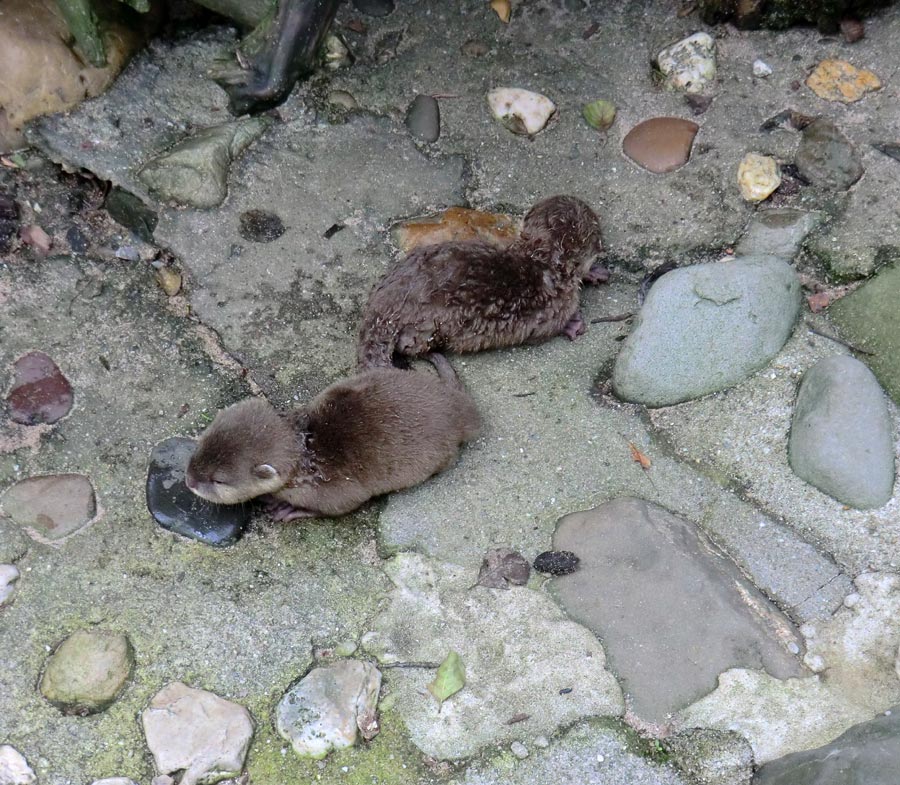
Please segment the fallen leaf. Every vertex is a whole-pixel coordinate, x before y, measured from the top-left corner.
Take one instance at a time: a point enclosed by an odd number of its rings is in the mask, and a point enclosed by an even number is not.
[[[630,448],[632,459],[640,465],[643,470],[649,470],[652,464],[650,459],[636,447],[633,443],[629,441],[628,444]]]
[[[814,313],[820,312],[855,289],[856,285],[845,285],[817,292],[807,296],[807,302],[811,311]]]
[[[513,715],[506,723],[508,725],[512,725],[517,723],[522,722],[530,718],[532,716],[529,714],[520,712]]]
[[[465,674],[463,662],[457,652],[451,651],[439,667],[435,679],[427,687],[430,693],[441,703],[462,689],[465,683]]]
[[[508,23],[511,16],[511,5],[510,0],[491,0],[490,5],[491,8],[497,15],[503,23]]]
[[[582,32],[582,40],[588,40],[599,31],[600,27],[599,23],[594,22],[587,28]]]
[[[530,575],[530,564],[522,555],[510,549],[502,548],[488,550],[485,556],[480,569],[476,585],[499,589],[508,589],[510,585],[523,585],[527,582]]]
[[[365,711],[361,714],[357,716],[357,726],[364,740],[369,741],[375,737],[380,731],[380,727],[374,710],[370,708]]]
[[[38,250],[44,253],[48,252],[52,245],[52,240],[48,234],[39,226],[35,224],[30,224],[23,227],[20,231],[20,237],[23,242],[34,247]]]

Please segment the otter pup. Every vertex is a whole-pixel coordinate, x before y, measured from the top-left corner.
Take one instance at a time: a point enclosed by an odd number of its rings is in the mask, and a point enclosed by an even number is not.
[[[185,485],[197,495],[217,503],[234,504],[265,495],[275,520],[287,521],[303,517],[334,517],[352,511],[374,496],[416,485],[450,466],[456,459],[460,445],[477,437],[481,420],[475,406],[444,357],[427,358],[434,364],[441,378],[427,373],[395,369],[375,369],[331,385],[307,404],[282,416],[264,399],[246,399],[220,412],[201,437],[187,468]]]
[[[395,354],[410,357],[441,350],[469,352],[535,342],[563,333],[573,340],[586,329],[578,307],[581,282],[597,283],[609,280],[608,271],[591,263],[602,246],[598,217],[588,205],[573,196],[553,196],[538,203],[526,214],[520,238],[504,249],[480,240],[449,242],[416,248],[394,266],[374,289],[364,311],[358,346],[358,361],[361,368],[391,365]]]

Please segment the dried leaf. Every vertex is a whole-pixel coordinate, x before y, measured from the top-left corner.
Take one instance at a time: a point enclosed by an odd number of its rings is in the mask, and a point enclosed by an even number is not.
[[[439,667],[435,679],[427,687],[430,693],[441,703],[462,689],[465,683],[465,674],[463,662],[457,652],[451,651]]]
[[[642,469],[649,470],[652,464],[650,459],[636,447],[631,441],[628,442],[631,452],[632,459],[640,465]]]
[[[497,15],[503,23],[508,23],[510,19],[512,10],[510,0],[491,0],[490,5],[491,8]]]
[[[488,550],[485,556],[480,569],[476,585],[499,589],[508,589],[510,585],[523,585],[527,582],[530,575],[530,564],[522,555],[510,549],[502,548]]]
[[[364,740],[369,741],[375,737],[380,731],[380,727],[374,710],[370,708],[365,711],[361,714],[357,716],[357,726]]]
[[[807,297],[807,301],[810,309],[813,313],[817,313],[823,310],[855,289],[856,285],[845,285],[817,292]]]
[[[582,32],[582,40],[588,40],[600,30],[600,24],[594,21],[591,25]]]

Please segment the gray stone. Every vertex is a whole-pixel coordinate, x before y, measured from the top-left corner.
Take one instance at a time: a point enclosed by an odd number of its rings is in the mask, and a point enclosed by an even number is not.
[[[375,712],[381,683],[381,673],[371,664],[355,660],[341,660],[322,667],[315,668],[286,692],[276,707],[275,722],[278,733],[292,744],[294,751],[302,757],[317,759],[323,758],[333,750],[353,746],[356,741],[359,723],[366,714]]]
[[[86,715],[102,711],[114,701],[124,686],[131,672],[134,659],[131,645],[126,635],[100,630],[78,630],[70,635],[50,656],[41,679],[40,690],[45,698],[66,713]]]
[[[864,358],[895,402],[900,404],[900,320],[896,319],[898,297],[900,297],[900,264],[881,270],[874,278],[831,306],[827,314],[840,327],[842,335],[863,349],[872,352]]]
[[[406,117],[406,124],[412,136],[422,141],[430,143],[436,141],[440,134],[440,114],[438,102],[431,95],[417,95],[409,107]]]
[[[464,688],[444,701],[440,707],[425,688],[434,678],[434,670],[402,668],[391,669],[391,692],[397,696],[394,710],[402,717],[412,742],[424,753],[438,759],[458,759],[471,756],[485,746],[518,740],[527,734],[548,734],[586,716],[619,715],[624,709],[620,688],[606,668],[603,648],[588,630],[567,619],[549,597],[517,585],[504,591],[473,586],[473,574],[465,568],[430,560],[412,552],[396,555],[384,568],[395,585],[386,609],[374,619],[371,631],[363,636],[362,646],[385,665],[404,662],[442,662],[450,651],[457,651],[466,671]],[[530,718],[510,725],[508,720],[522,712]]]
[[[367,15],[374,17],[383,17],[391,14],[395,7],[394,0],[353,0],[353,6],[359,11]]]
[[[747,229],[735,249],[737,257],[752,256],[774,256],[787,262],[794,258],[806,236],[821,223],[823,217],[821,213],[801,210],[793,208],[776,208],[757,211]]]
[[[20,576],[20,573],[16,566],[11,564],[0,564],[0,608],[10,604],[14,597],[18,587],[17,582]]]
[[[814,185],[831,190],[846,190],[860,179],[864,171],[861,161],[854,147],[844,134],[829,119],[821,118],[809,124],[803,131],[795,162],[800,174]]]
[[[653,762],[650,750],[635,737],[634,733],[608,721],[579,723],[555,739],[551,747],[539,749],[530,755],[526,764],[511,760],[508,753],[491,760],[474,760],[466,772],[456,776],[450,781],[455,785],[562,785],[566,783],[581,785],[696,785],[686,778],[682,778],[674,767]]]
[[[156,694],[141,715],[144,732],[158,772],[168,774],[184,770],[178,785],[189,785],[213,783],[240,774],[253,733],[253,722],[249,713],[244,707],[221,698],[210,692],[192,688],[180,682],[172,682]]]
[[[669,714],[685,707],[715,688],[717,676],[732,666],[761,667],[784,678],[804,673],[801,663],[787,652],[788,641],[801,642],[791,623],[753,587],[710,541],[685,521],[644,500],[622,498],[589,511],[570,514],[560,520],[554,538],[554,548],[577,549],[582,560],[578,572],[552,580],[551,591],[570,617],[590,628],[605,644],[612,668],[631,697],[631,711],[645,721],[664,722]]]
[[[896,785],[900,768],[900,704],[870,721],[852,727],[832,742],[817,749],[794,753],[768,763],[760,768],[753,780],[754,785]]]
[[[218,206],[226,198],[228,173],[232,162],[271,125],[272,119],[264,117],[254,117],[207,128],[192,135],[146,162],[138,172],[138,177],[156,197],[163,201],[200,208],[210,208]]]
[[[791,332],[800,306],[800,288],[794,271],[784,262],[772,257],[747,257],[732,261],[697,265],[672,271],[664,275],[654,284],[616,361],[613,374],[613,388],[617,395],[625,400],[656,407],[674,404],[733,386],[768,363],[784,344]]]
[[[25,758],[11,745],[0,745],[0,785],[29,785],[35,782],[36,778],[33,771],[29,766]]]
[[[750,785],[753,774],[754,762],[752,749],[748,741],[736,731],[697,728],[679,732],[665,738],[661,744],[672,762],[693,781],[701,785]]]
[[[510,745],[510,750],[515,757],[521,760],[525,759],[529,756],[529,752],[526,746],[517,740]]]
[[[894,484],[894,458],[893,429],[884,394],[874,375],[864,364],[849,356],[835,356],[819,362],[806,372],[798,394],[790,433],[789,456],[791,466],[798,476],[842,503],[861,509],[882,507],[891,498]]]
[[[3,509],[16,523],[25,528],[32,537],[40,541],[61,541],[81,529],[93,520],[96,512],[96,501],[94,491],[89,478],[79,474],[62,474],[27,478],[18,482],[6,491],[2,498]]]

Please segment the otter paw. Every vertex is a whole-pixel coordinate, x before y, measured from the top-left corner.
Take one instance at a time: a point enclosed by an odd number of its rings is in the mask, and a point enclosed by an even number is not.
[[[598,264],[593,264],[583,279],[584,282],[590,284],[595,285],[608,282],[610,278],[610,273],[608,269],[603,266]]]
[[[580,312],[569,320],[563,329],[563,333],[572,341],[576,340],[581,335],[586,331],[586,325]]]

